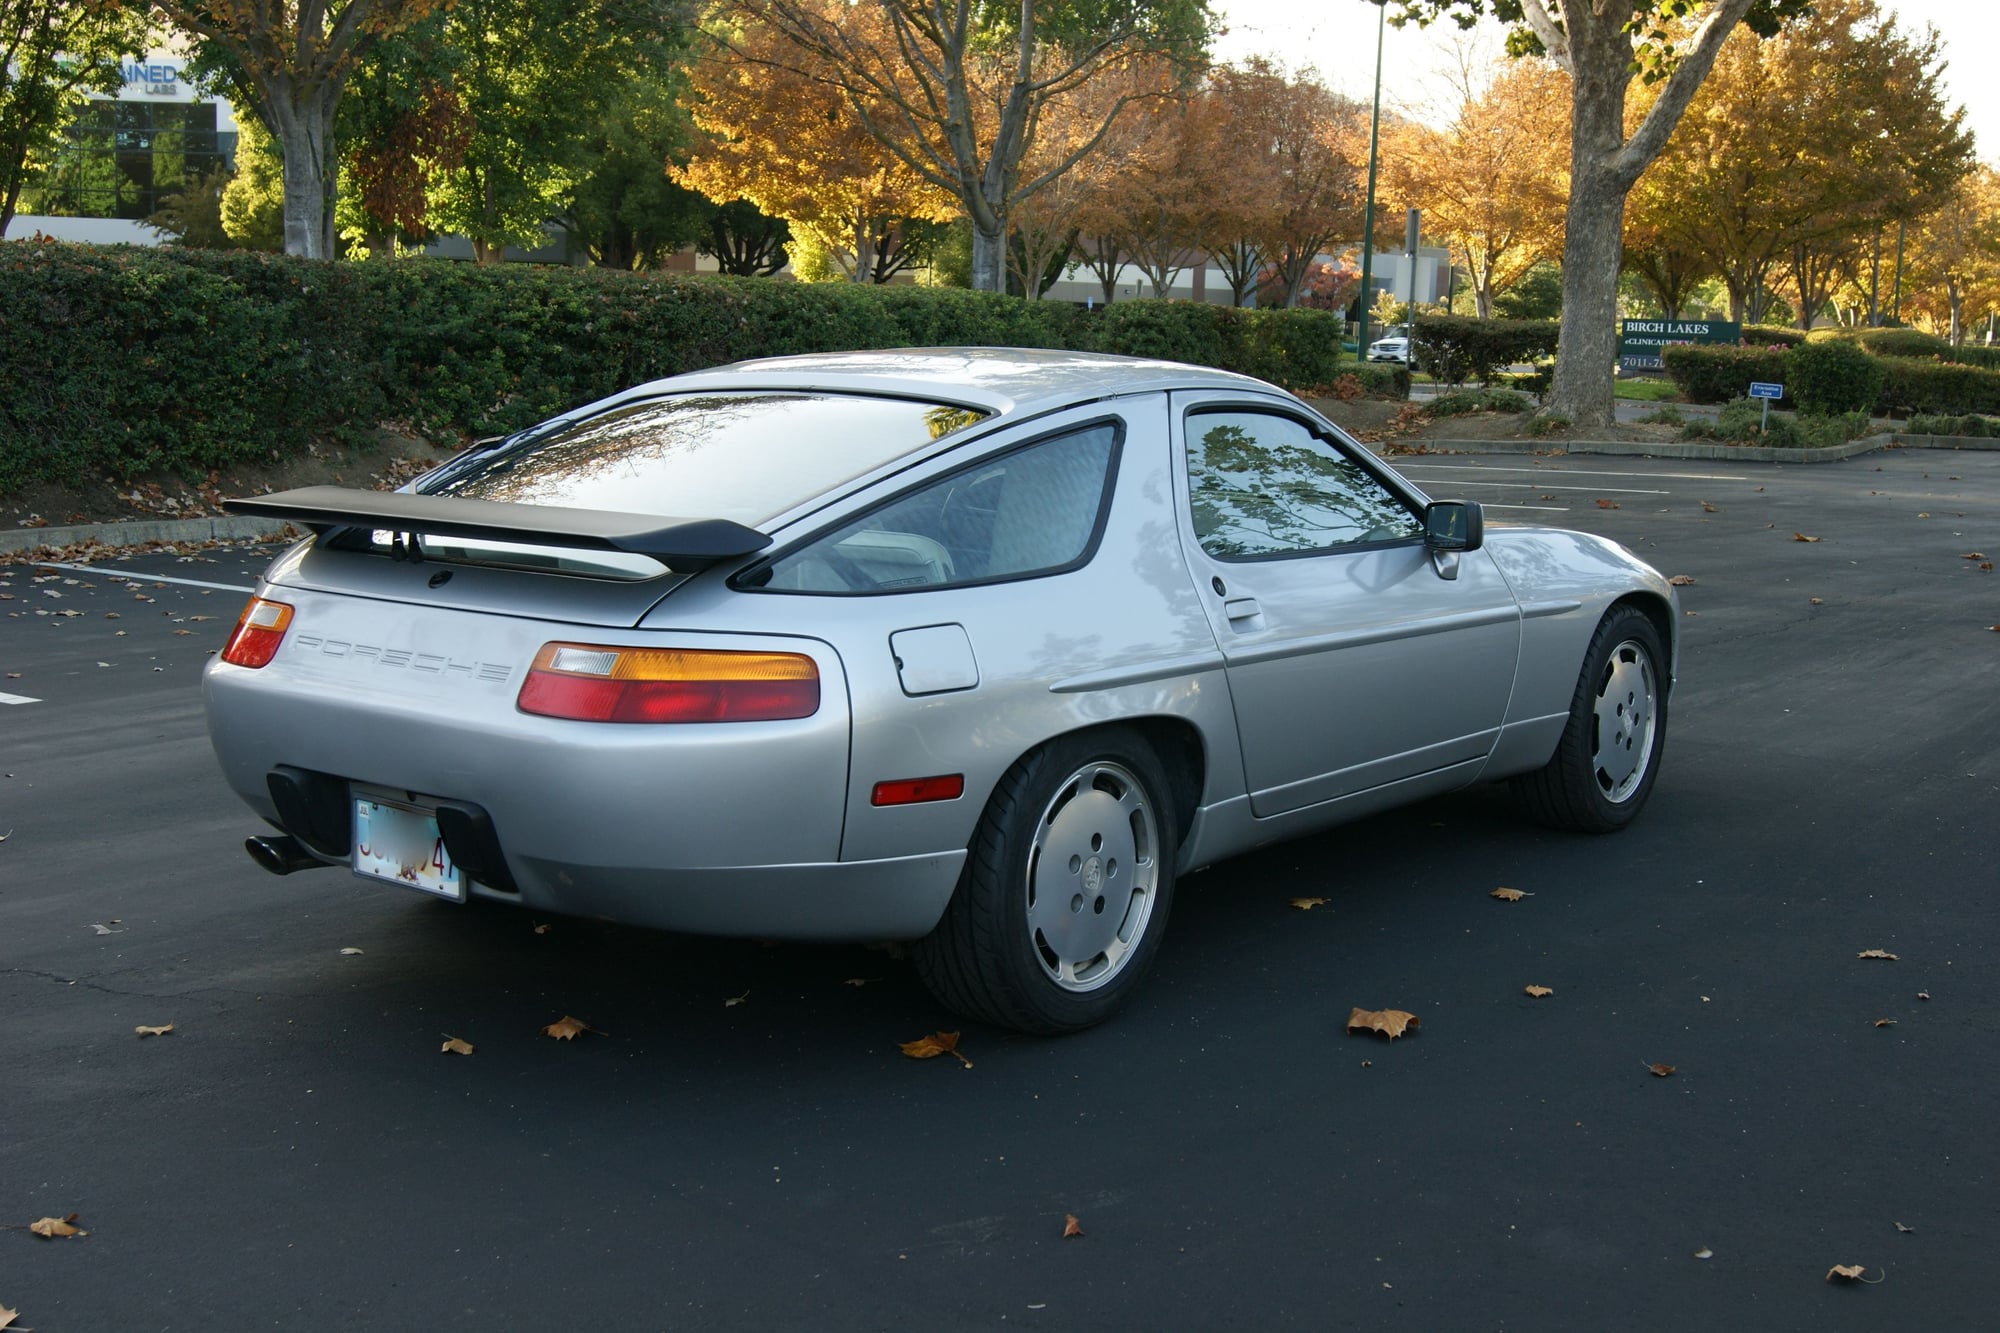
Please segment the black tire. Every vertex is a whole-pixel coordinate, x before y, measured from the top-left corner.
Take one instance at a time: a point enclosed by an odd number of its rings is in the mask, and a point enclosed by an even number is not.
[[[1666,736],[1668,660],[1653,620],[1633,606],[1618,606],[1608,612],[1592,637],[1571,703],[1569,717],[1555,753],[1542,769],[1514,778],[1514,790],[1532,815],[1543,823],[1566,830],[1595,833],[1620,830],[1638,816],[1658,775]]]
[[[1178,834],[1166,771],[1143,735],[1122,726],[1057,738],[1022,757],[1003,775],[979,821],[959,883],[941,921],[912,951],[920,977],[939,1000],[967,1018],[1028,1033],[1055,1034],[1088,1028],[1110,1016],[1136,988],[1157,950],[1171,907]]]

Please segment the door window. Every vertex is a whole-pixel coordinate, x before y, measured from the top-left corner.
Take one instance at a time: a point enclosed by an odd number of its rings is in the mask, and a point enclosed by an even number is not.
[[[1186,432],[1190,496],[1195,534],[1204,551],[1221,560],[1247,560],[1326,551],[1334,548],[1401,541],[1422,537],[1422,523],[1406,502],[1361,465],[1294,418],[1256,411],[1212,410],[1189,413]]]

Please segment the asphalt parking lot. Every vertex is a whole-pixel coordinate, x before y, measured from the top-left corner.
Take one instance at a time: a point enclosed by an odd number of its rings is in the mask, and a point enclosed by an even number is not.
[[[1887,451],[1827,466],[1688,464],[1629,458],[1418,456],[1397,463],[1435,496],[1480,499],[1493,520],[1545,521],[1612,535],[1686,583],[1684,648],[1662,775],[1644,819],[1609,839],[1552,834],[1521,821],[1501,793],[1478,790],[1243,858],[1184,880],[1160,963],[1134,1005],[1106,1027],[1054,1042],[964,1028],[962,1063],[904,1059],[897,1044],[955,1023],[896,958],[874,949],[706,941],[431,902],[332,873],[270,878],[240,853],[253,825],[212,766],[197,685],[266,556],[240,550],[110,561],[87,569],[0,564],[0,1107],[0,1302],[36,1330],[276,1328],[1061,1329],[1949,1329],[1991,1324],[2000,1215],[2000,918],[2000,575],[2000,453]],[[1422,1030],[1392,1043],[1342,1031],[1351,1006],[1414,1011]],[[21,1228],[74,1212],[88,1237],[44,1241]],[[566,1014],[596,1029],[560,1043],[539,1029]],[[1866,1284],[1825,1280],[1852,1263]]]

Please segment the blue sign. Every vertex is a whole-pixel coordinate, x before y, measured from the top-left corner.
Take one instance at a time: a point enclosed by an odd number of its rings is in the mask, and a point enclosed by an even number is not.
[[[1784,389],[1782,384],[1762,382],[1752,382],[1748,389],[1748,396],[1753,399],[1766,399],[1775,400],[1782,399],[1784,395]]]

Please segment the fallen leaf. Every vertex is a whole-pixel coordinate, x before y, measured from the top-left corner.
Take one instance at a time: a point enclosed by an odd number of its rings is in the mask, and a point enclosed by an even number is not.
[[[1703,1247],[1702,1249],[1695,1252],[1693,1257],[1699,1260],[1707,1260],[1713,1257],[1714,1253],[1711,1248]]]
[[[349,956],[362,955],[364,951],[361,948],[349,946],[340,949],[340,954],[344,956]]]
[[[843,984],[850,987],[859,988],[869,984],[870,978],[847,978]]]
[[[1392,1040],[1404,1034],[1406,1029],[1420,1028],[1420,1018],[1405,1011],[1396,1010],[1368,1011],[1355,1006],[1351,1012],[1346,1025],[1347,1033],[1374,1031]]]
[[[1667,581],[1674,586],[1689,586],[1694,585],[1696,581],[1694,577],[1683,574],[1671,576]]]
[[[1709,513],[1719,512],[1717,507],[1711,503],[1706,501],[1700,501],[1702,512]]]
[[[566,1015],[541,1029],[543,1034],[554,1039],[568,1041],[574,1039],[579,1033],[588,1031],[600,1035],[608,1035],[579,1019]]]
[[[1972,561],[1979,561],[1987,559],[1983,552],[1971,552],[1963,553],[1959,558]]]
[[[540,935],[544,935],[550,932],[551,928],[551,923],[538,923],[533,928],[533,933]]]
[[[739,995],[725,999],[725,1007],[734,1007],[742,1004],[746,1002],[750,993],[747,989],[745,992]]]
[[[1915,516],[1919,519],[1927,519],[1931,517],[1930,513],[1926,512],[1920,512]]]
[[[89,1232],[74,1226],[79,1214],[71,1213],[66,1218],[44,1217],[29,1225],[29,1229],[33,1234],[46,1238],[64,1238],[86,1236]]]
[[[1892,1224],[1897,1232],[1903,1234],[1913,1234],[1916,1229],[1900,1222],[1893,1222]]]
[[[99,923],[91,923],[91,928],[100,936],[122,933],[124,931],[113,929],[107,925]]]
[[[1992,572],[1994,569],[1994,562],[1990,561],[1981,562],[1977,567],[1978,569],[1985,572]]]
[[[1673,1075],[1677,1067],[1662,1063],[1652,1063],[1647,1066],[1650,1073],[1657,1077],[1667,1077]]]
[[[1809,598],[1809,605],[1822,605],[1823,603],[1822,599],[1817,597]]]
[[[1085,1233],[1077,1217],[1073,1214],[1065,1214],[1064,1228],[1062,1234],[1063,1239],[1084,1237]]]
[[[1859,952],[1856,956],[1861,959],[1897,960],[1899,956],[1894,953],[1879,949],[1869,949]]]
[[[174,1024],[170,1022],[162,1025],[137,1025],[134,1030],[136,1035],[142,1038],[152,1036],[166,1035],[174,1031]]]
[[[1792,540],[1799,542],[1819,542],[1821,538],[1814,536],[1810,536],[1800,533],[1794,532]]]
[[[14,1322],[19,1316],[18,1310],[0,1306],[0,1331],[15,1327]],[[17,1333],[29,1333],[29,1330],[21,1329]]]
[[[461,1039],[447,1035],[441,1047],[441,1053],[452,1053],[462,1055],[470,1055],[474,1053],[475,1048],[473,1044]]]
[[[1873,1021],[1873,1026],[1877,1028],[1884,1028],[1894,1026],[1897,1020],[1890,1018],[1881,1018]]]
[[[1596,500],[1596,505],[1599,509],[1608,510],[1615,510],[1621,507],[1617,502],[1604,498],[1600,498]]]
[[[1326,903],[1328,899],[1321,897],[1294,897],[1289,900],[1290,906],[1300,910],[1310,910]]]
[[[1826,1280],[1830,1282],[1837,1279],[1843,1281],[1862,1281],[1865,1267],[1861,1265],[1835,1265],[1827,1271]]]
[[[1515,902],[1534,894],[1509,887],[1498,887],[1490,892],[1489,896],[1507,902]]]
[[[905,1056],[914,1059],[930,1059],[947,1054],[954,1055],[967,1070],[973,1067],[972,1062],[961,1052],[956,1049],[961,1033],[940,1031],[913,1041],[902,1043],[899,1048]]]
[[[1927,991],[1921,991],[1917,993],[1916,998],[1921,1001],[1928,1001],[1931,997]]]
[[[1552,988],[1532,984],[1524,987],[1524,993],[1530,997],[1543,998],[1554,994]]]

